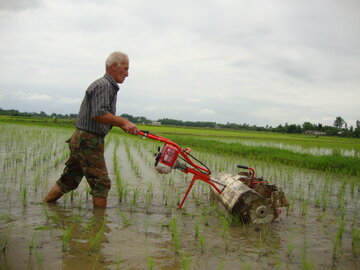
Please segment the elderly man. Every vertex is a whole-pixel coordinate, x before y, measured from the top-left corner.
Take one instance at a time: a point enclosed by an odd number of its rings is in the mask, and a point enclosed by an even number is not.
[[[118,126],[126,132],[130,134],[136,135],[139,131],[138,127],[124,118],[115,115],[117,94],[119,88],[118,84],[123,83],[128,74],[129,64],[129,60],[127,55],[121,52],[113,52],[107,59],[105,64],[106,68],[106,74],[92,83],[85,92],[85,96],[82,102],[76,124],[76,130],[72,136],[68,141],[70,150],[70,156],[65,164],[66,166],[61,176],[56,182],[43,201],[46,202],[55,202],[64,194],[77,188],[84,176],[86,177],[91,189],[90,193],[93,197],[93,206],[106,208],[107,198],[111,185],[104,157],[104,138],[113,126]]]

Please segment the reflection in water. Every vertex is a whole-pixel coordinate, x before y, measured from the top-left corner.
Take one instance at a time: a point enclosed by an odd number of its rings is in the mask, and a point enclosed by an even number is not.
[[[49,205],[49,216],[51,221],[57,229],[61,229],[64,233],[57,238],[62,242],[62,269],[66,270],[79,269],[103,269],[110,264],[110,262],[106,262],[104,254],[102,252],[102,243],[107,241],[106,235],[111,231],[107,224],[106,217],[106,209],[100,209],[84,210],[77,215],[74,215],[74,211],[68,210],[58,205]]]

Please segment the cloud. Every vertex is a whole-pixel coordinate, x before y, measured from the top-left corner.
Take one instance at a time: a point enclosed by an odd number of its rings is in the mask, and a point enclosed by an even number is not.
[[[201,110],[200,110],[199,114],[200,112],[200,114],[211,115],[215,113],[215,111],[211,109],[205,108]]]
[[[197,98],[186,98],[185,101],[191,103],[197,103],[201,102],[201,99]]]
[[[59,104],[80,104],[82,100],[79,98],[59,98],[61,99],[58,99],[55,101]]]
[[[45,102],[52,101],[53,99],[53,98],[46,94],[28,93],[22,91],[18,91],[14,93],[14,97],[15,96],[21,100],[34,101],[38,101]]]
[[[12,10],[16,11],[17,10],[21,10],[33,8],[36,8],[40,6],[40,0],[1,0],[0,3],[0,10]]]

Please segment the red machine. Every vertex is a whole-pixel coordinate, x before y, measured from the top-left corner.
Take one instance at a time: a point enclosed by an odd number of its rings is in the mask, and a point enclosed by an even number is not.
[[[210,177],[211,173],[210,169],[205,165],[190,154],[191,150],[190,148],[183,149],[175,143],[169,139],[153,134],[147,131],[140,131],[139,135],[148,138],[162,142],[166,143],[161,150],[157,154],[155,160],[155,167],[158,172],[166,174],[170,173],[174,169],[178,169],[187,174],[190,173],[194,175],[189,185],[185,195],[180,203],[179,208],[181,209],[193,185],[196,180],[200,180],[209,184],[210,184],[220,195],[222,191],[213,183],[217,183],[218,185],[225,186],[222,184],[215,180]],[[186,163],[180,163],[178,160],[179,155]],[[196,162],[200,164],[196,164]]]
[[[170,173],[174,169],[178,169],[185,173],[192,173],[193,177],[183,198],[179,206],[180,210],[181,209],[195,181],[200,180],[210,185],[210,194],[213,199],[219,200],[228,212],[237,217],[246,223],[252,223],[263,224],[268,223],[277,218],[281,211],[277,208],[289,205],[283,191],[275,185],[271,185],[261,177],[255,177],[255,170],[249,167],[238,165],[238,168],[247,170],[247,172],[240,172],[235,176],[225,173],[221,173],[214,179],[210,177],[211,173],[210,169],[200,161],[190,154],[191,150],[190,148],[183,149],[169,139],[153,134],[147,131],[141,131],[138,135],[165,143],[162,149],[159,149],[155,159],[155,167],[158,172],[166,174]],[[182,159],[185,163],[180,163],[178,159]]]

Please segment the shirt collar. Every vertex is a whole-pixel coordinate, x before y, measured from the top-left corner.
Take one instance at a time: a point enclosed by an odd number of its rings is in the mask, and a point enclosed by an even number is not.
[[[103,77],[107,79],[113,86],[116,91],[120,90],[119,89],[119,86],[116,82],[112,76],[106,73]]]

